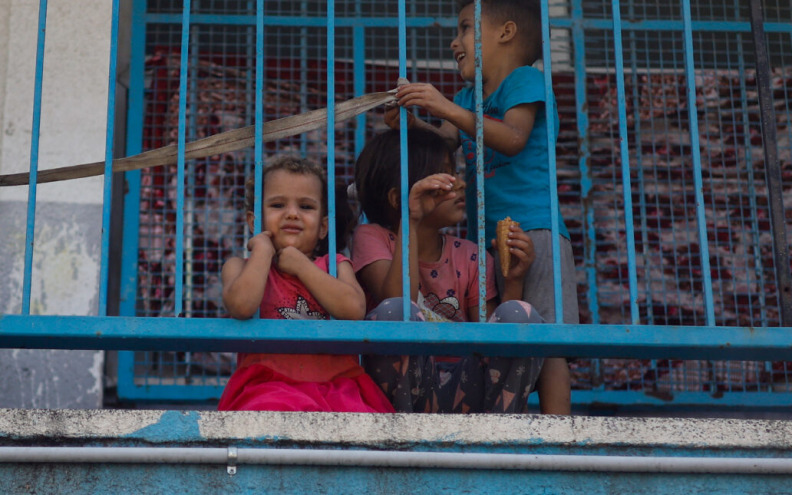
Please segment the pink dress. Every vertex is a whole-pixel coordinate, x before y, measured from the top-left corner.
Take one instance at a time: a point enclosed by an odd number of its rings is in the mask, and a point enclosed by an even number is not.
[[[330,412],[394,412],[393,407],[380,389],[364,371],[356,355],[276,354],[239,353],[238,358],[238,367],[225,387],[218,406],[219,410],[322,411]],[[329,319],[329,314],[320,305],[298,278],[280,272],[276,267],[271,267],[260,309],[261,319]],[[328,267],[328,255],[314,260],[317,266],[326,271]],[[337,263],[350,261],[343,256],[337,255]]]
[[[419,273],[420,277],[419,290],[423,298],[422,305],[429,310],[447,320],[461,322],[468,321],[468,308],[478,305],[478,248],[475,243],[449,235],[443,235],[444,246],[440,258],[434,262],[419,261]],[[352,244],[352,263],[356,273],[368,265],[380,260],[392,260],[396,245],[396,234],[377,224],[365,224],[357,227],[353,235]],[[487,264],[486,297],[487,301],[497,297],[497,288],[495,283],[493,258],[487,253]],[[369,298],[367,311],[373,310],[372,302]]]

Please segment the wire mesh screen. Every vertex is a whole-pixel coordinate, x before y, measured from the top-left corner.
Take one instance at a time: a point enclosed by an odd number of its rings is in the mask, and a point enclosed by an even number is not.
[[[686,81],[680,6],[636,1],[621,2],[623,17],[666,22],[664,30],[626,24],[623,35],[626,101],[617,101],[613,29],[595,21],[612,19],[611,2],[584,2],[580,28],[561,27],[574,10],[568,1],[550,1],[554,86],[561,124],[557,147],[559,200],[574,245],[582,323],[618,324],[631,322],[618,112],[620,102],[626,108],[640,322],[661,325],[706,325],[692,161],[692,150],[686,92],[689,83],[695,83],[704,191],[709,259],[717,325],[778,326],[779,317],[751,32],[728,32],[718,22],[748,22],[747,8],[735,1],[692,2],[693,21],[715,21],[713,29],[693,31],[696,81]],[[181,25],[151,17],[138,29],[145,29],[145,71],[144,150],[176,142],[179,99],[179,55],[188,48],[187,141],[253,124],[255,95],[255,1],[193,1],[193,14],[212,14],[191,27],[189,47],[180,47]],[[393,88],[398,74],[397,2],[336,1],[335,91],[328,102],[326,28],[314,20],[324,20],[326,2],[265,2],[268,24],[265,30],[264,121],[297,114],[367,93]],[[243,254],[247,234],[244,222],[244,181],[253,171],[252,149],[186,163],[184,317],[223,317],[219,275],[224,259]],[[572,361],[574,390],[629,390],[671,401],[676,392],[703,392],[715,402],[722,392],[779,392],[792,390],[791,363],[605,359]],[[173,315],[176,167],[142,173],[136,314],[143,316]],[[463,86],[448,48],[457,31],[454,2],[407,1],[408,20],[429,17],[433,22],[407,24],[407,75],[412,81],[431,82],[450,98]],[[216,397],[233,368],[232,354],[147,353],[135,353],[134,384],[141,386],[180,384],[204,387],[200,393],[174,392],[174,399]],[[368,137],[384,128],[381,108],[361,118],[337,124],[331,140],[324,129],[265,145],[265,159],[288,152],[326,163],[327,145],[335,145],[336,175],[344,185],[351,180],[354,158]],[[788,31],[768,33],[780,160],[788,191],[792,149],[789,100],[792,89],[792,36]],[[767,22],[790,23],[792,18],[788,4],[765,2]],[[181,1],[148,1],[148,14],[180,14]]]

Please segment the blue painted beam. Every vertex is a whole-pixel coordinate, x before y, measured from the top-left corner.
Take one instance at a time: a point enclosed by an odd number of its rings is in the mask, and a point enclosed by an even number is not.
[[[0,319],[0,348],[208,351],[244,351],[249,352],[435,354],[464,355],[472,353],[515,356],[553,356],[735,360],[792,360],[792,328],[783,327],[770,328],[636,325],[507,324],[456,323],[453,332],[448,332],[447,324],[424,322],[367,322],[251,320],[124,317],[41,316],[3,315]]]
[[[264,15],[264,22],[265,26],[308,27],[327,28],[327,16],[306,17],[300,16],[270,16]],[[370,28],[385,27],[398,28],[399,22],[398,17],[336,17],[334,22],[336,27],[363,27]],[[256,25],[255,16],[239,15],[196,14],[192,16],[193,24],[220,25]],[[435,26],[455,28],[457,23],[456,17],[410,17],[405,20],[406,27],[430,27]],[[178,24],[182,21],[180,15],[172,14],[148,14],[145,22],[156,24]]]
[[[683,20],[640,20],[636,21],[622,20],[622,31],[684,31]],[[377,28],[381,27],[398,28],[398,17],[337,17],[334,24],[338,27],[356,27]],[[751,33],[750,22],[740,21],[693,21],[691,25],[693,32],[738,32]],[[193,24],[212,25],[248,25],[253,26],[257,23],[255,16],[243,15],[193,14]],[[288,26],[325,28],[327,20],[324,16],[309,17],[293,16],[264,16],[265,26]],[[610,30],[612,26],[612,19],[579,19],[555,17],[549,20],[550,28],[572,28],[574,23],[587,30]],[[457,23],[456,17],[439,17],[418,16],[406,18],[407,28],[434,27],[455,28]],[[145,22],[152,24],[181,24],[181,14],[150,14],[145,14]],[[792,33],[792,24],[773,22],[766,22],[765,32],[782,33]]]
[[[622,31],[684,31],[685,27],[682,20],[640,20],[636,21],[622,20]],[[731,21],[692,21],[690,25],[693,32],[724,32],[728,33],[743,32],[748,33],[752,30],[749,22]],[[571,28],[576,24],[587,30],[604,30],[608,31],[612,29],[612,19],[583,19],[579,20],[571,18],[554,18],[549,21],[552,28]],[[764,31],[777,33],[792,32],[792,24],[767,22]]]
[[[728,392],[674,391],[653,393],[633,390],[573,390],[571,394],[572,405],[594,409],[597,408],[616,407],[624,409],[648,407],[671,406],[675,408],[687,407],[700,410],[703,406],[710,408],[714,407],[732,410],[736,409],[757,408],[768,409],[788,408],[792,400],[789,393],[781,392],[758,392],[755,387],[753,390]],[[538,405],[538,394],[530,394],[528,402],[533,405]]]

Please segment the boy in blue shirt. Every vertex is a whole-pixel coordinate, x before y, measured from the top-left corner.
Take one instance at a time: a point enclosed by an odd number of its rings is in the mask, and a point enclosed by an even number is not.
[[[547,118],[551,118],[557,134],[558,122],[555,99],[546,103],[543,73],[531,66],[541,55],[542,45],[540,0],[482,0],[482,71],[484,107],[485,226],[486,238],[494,241],[497,222],[507,216],[518,222],[533,240],[536,258],[525,277],[523,300],[533,305],[548,321],[555,321],[553,280],[550,195],[548,173]],[[429,128],[441,134],[452,148],[462,147],[466,162],[468,236],[475,238],[477,231],[475,123],[475,100],[473,87],[462,89],[451,102],[430,84],[413,83],[400,86],[397,95],[399,107],[417,106],[443,121],[439,129],[408,113],[408,127]],[[542,413],[570,414],[570,379],[566,358],[546,358],[537,384]],[[458,18],[458,33],[451,45],[461,78],[472,83],[475,77],[474,10],[473,0],[461,0]],[[579,323],[574,261],[569,236],[559,212],[564,323]],[[398,107],[386,112],[385,122],[394,129],[399,127]],[[503,274],[496,270],[497,281],[502,284]]]

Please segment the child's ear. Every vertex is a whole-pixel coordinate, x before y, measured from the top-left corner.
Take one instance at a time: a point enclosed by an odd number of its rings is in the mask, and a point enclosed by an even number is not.
[[[254,230],[255,222],[255,216],[253,212],[251,211],[247,211],[246,214],[246,222],[252,234],[256,232]]]
[[[395,188],[391,188],[387,194],[388,203],[394,210],[398,210],[400,205],[400,196],[399,191]]]
[[[328,234],[328,222],[329,224],[328,216],[324,216],[322,219],[320,226],[319,233],[319,239],[321,240],[325,238]]]
[[[501,30],[499,40],[502,43],[508,42],[515,38],[517,31],[517,24],[513,21],[507,21],[501,26]]]

